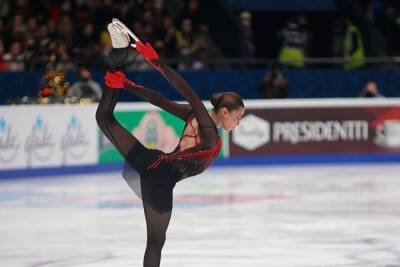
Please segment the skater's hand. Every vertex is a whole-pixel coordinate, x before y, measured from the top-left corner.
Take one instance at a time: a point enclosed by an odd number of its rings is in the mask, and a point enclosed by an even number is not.
[[[159,59],[159,57],[157,53],[152,46],[148,43],[144,44],[141,42],[137,42],[136,45],[136,49],[146,60],[150,60],[150,61]]]
[[[125,88],[125,85],[124,85],[126,78],[125,74],[121,71],[111,72],[107,71],[105,77],[105,83],[107,87],[115,89],[120,89]]]
[[[143,88],[141,85],[136,84],[130,80],[126,78],[126,75],[121,71],[111,72],[107,71],[105,77],[105,82],[106,86],[113,89],[117,89],[130,88],[134,89]]]
[[[136,45],[136,49],[138,52],[138,53],[142,55],[151,66],[160,72],[163,73],[163,71],[161,67],[159,57],[157,53],[152,46],[148,43],[144,44],[141,42],[137,42]]]

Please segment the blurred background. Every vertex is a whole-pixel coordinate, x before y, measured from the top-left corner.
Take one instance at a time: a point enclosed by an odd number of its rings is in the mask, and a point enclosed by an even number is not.
[[[382,97],[396,97],[400,95],[398,75],[399,55],[400,9],[398,0],[370,0],[362,1],[328,0],[314,1],[308,0],[258,1],[222,0],[210,1],[188,0],[136,0],[128,1],[108,0],[54,1],[2,0],[0,4],[0,103],[5,104],[45,102],[77,102],[83,97],[92,102],[98,99],[104,71],[104,56],[112,49],[106,26],[114,16],[127,25],[145,42],[150,42],[167,62],[179,70],[203,99],[208,99],[211,92],[222,90],[234,90],[247,99],[278,98],[314,98],[359,97],[369,81]],[[160,90],[173,100],[183,100],[139,59],[125,69],[132,77],[151,88]],[[50,76],[61,75],[61,86],[49,88],[49,71],[55,71]],[[121,101],[138,101],[135,97],[123,94]],[[51,99],[36,99],[43,96]]]

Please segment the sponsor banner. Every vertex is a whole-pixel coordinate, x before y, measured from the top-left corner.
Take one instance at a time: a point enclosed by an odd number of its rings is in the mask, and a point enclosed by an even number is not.
[[[158,109],[150,108],[136,109],[141,106],[132,104],[131,106],[125,104],[128,108],[114,112],[116,119],[144,145],[149,148],[158,149],[166,152],[170,152],[174,150],[178,144],[185,122],[180,119],[167,112]],[[104,134],[100,133],[99,163],[104,163],[119,162],[123,160],[119,153]],[[220,157],[224,155],[224,149],[222,149]],[[221,135],[223,140],[225,136]]]
[[[344,107],[328,107],[324,106],[314,107],[298,107],[248,108],[246,116],[242,118],[240,125],[232,133],[229,147],[231,156],[301,154],[360,153],[381,152],[400,153],[400,105],[376,106],[372,105],[365,106]]]
[[[168,152],[173,150],[178,143],[181,130],[184,124],[183,121],[166,112],[153,110],[148,111],[144,110],[126,110],[122,111],[115,111],[114,114],[119,123],[135,136],[142,144],[149,148],[156,148]],[[99,163],[103,163],[118,162],[123,160],[120,154],[104,134],[100,131]]]
[[[33,105],[31,106],[13,106],[0,108],[0,169],[36,168],[70,166],[92,164],[97,163],[98,153],[98,132],[95,117],[95,106],[65,105]]]

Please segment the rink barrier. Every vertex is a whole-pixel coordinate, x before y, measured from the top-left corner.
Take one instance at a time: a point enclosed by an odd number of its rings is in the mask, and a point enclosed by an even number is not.
[[[400,162],[400,98],[358,99],[245,100],[246,112],[239,126],[229,135],[222,131],[223,149],[215,166],[265,164],[309,164],[391,162]],[[0,106],[0,178],[4,178],[97,172],[118,170],[122,160],[120,155],[98,128],[94,119],[97,105],[60,105]],[[178,142],[183,122],[171,115],[147,103],[119,103],[114,114],[118,120],[147,146],[151,147],[164,146],[157,148],[168,151],[174,148]],[[205,102],[209,109],[211,104]]]
[[[272,167],[275,166],[288,166],[309,165],[322,166],[339,164],[344,165],[382,164],[400,164],[400,154],[370,154],[366,155],[358,154],[341,154],[339,155],[321,155],[315,156],[305,155],[283,156],[268,156],[238,157],[234,157],[216,160],[213,164],[211,168],[228,167],[233,168],[247,166],[263,166],[268,165]],[[102,164],[66,167],[65,167],[30,169],[19,169],[3,171],[0,172],[0,180],[27,178],[37,178],[51,176],[86,175],[84,174],[92,175],[98,173],[115,172],[122,171],[122,163],[110,163],[108,164]]]

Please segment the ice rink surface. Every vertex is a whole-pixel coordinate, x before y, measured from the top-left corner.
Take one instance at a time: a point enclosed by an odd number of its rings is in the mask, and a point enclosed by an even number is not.
[[[336,267],[340,266],[363,267],[391,267],[400,266],[400,165],[369,164],[365,165],[297,166],[277,166],[221,167],[211,168],[201,175],[187,179],[177,184],[174,196],[174,209],[163,253],[161,267]],[[119,173],[82,175],[6,180],[0,180],[0,267],[76,267],[118,267],[141,266],[146,242],[145,220],[139,199],[132,193]]]

